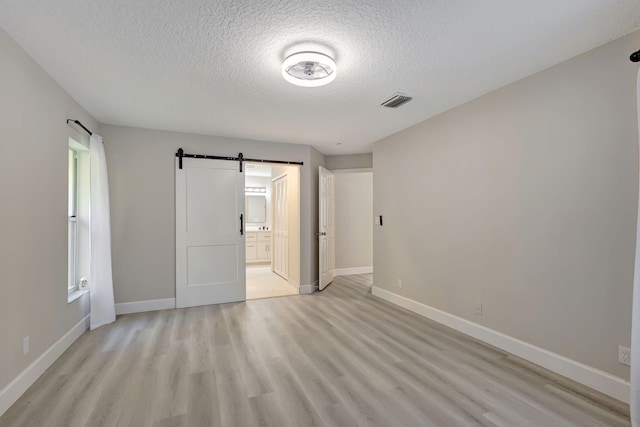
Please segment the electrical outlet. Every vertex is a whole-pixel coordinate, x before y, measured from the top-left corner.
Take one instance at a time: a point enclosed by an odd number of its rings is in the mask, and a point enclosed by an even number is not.
[[[631,365],[631,349],[626,347],[622,346],[619,345],[618,350],[618,362],[624,365],[629,366]]]
[[[481,316],[483,315],[483,303],[482,305],[481,303],[476,305],[475,314]]]
[[[398,288],[402,288],[402,280],[398,278],[397,281],[397,286]]]
[[[30,349],[29,336],[27,336],[23,338],[22,343],[23,355],[26,355],[29,351]]]

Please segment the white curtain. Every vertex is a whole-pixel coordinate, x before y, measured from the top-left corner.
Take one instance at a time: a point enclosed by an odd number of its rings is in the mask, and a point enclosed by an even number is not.
[[[630,397],[632,426],[636,427],[640,426],[640,194],[639,197],[638,221],[637,230],[636,243],[635,266],[632,311],[631,369],[631,393]],[[640,70],[638,76],[637,93],[639,129],[640,134]]]
[[[115,309],[112,276],[111,251],[110,208],[107,168],[105,153],[101,136],[93,134],[90,139],[90,183],[91,227],[91,256],[89,280],[90,294],[90,326],[91,330],[115,321]]]

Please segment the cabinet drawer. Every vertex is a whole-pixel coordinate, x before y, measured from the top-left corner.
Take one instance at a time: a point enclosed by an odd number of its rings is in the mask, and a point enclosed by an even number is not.
[[[246,235],[246,242],[254,242],[257,240],[256,233],[254,232],[248,232]]]
[[[257,241],[262,242],[270,242],[271,240],[271,232],[265,232],[261,233],[258,233],[257,237]]]

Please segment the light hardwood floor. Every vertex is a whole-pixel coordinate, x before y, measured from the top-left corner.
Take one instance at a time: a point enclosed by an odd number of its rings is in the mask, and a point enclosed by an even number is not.
[[[212,306],[119,316],[116,323],[85,334],[0,418],[0,426],[241,426],[476,426],[629,426],[628,405],[624,404],[376,298],[370,295],[371,275],[342,276],[320,293]]]

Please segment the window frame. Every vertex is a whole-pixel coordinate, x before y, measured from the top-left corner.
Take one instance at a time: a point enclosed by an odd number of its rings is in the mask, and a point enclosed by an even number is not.
[[[89,275],[91,254],[90,181],[90,164],[89,141],[82,134],[80,138],[69,136],[68,143],[69,154],[67,168],[68,172],[67,183],[68,188],[67,195],[67,215],[68,221],[67,240],[67,302],[71,303],[89,292],[88,279]]]
[[[68,272],[67,289],[69,294],[79,290],[78,269],[78,220],[77,222],[78,212],[78,154],[77,150],[69,146],[68,169]]]

